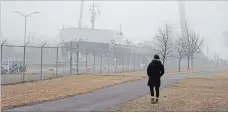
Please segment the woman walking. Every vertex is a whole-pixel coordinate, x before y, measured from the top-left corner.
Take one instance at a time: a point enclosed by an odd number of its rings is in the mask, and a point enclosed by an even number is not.
[[[164,67],[161,62],[160,59],[159,55],[154,55],[154,58],[150,63],[147,68],[147,74],[149,78],[148,81],[148,85],[150,88],[151,100],[151,104],[156,104],[158,103],[159,95],[159,91],[161,79],[160,81],[161,76],[164,74]],[[156,95],[156,99],[154,96],[154,87],[155,89]]]

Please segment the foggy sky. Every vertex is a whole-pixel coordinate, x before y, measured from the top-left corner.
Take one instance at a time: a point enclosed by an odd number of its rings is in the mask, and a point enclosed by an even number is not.
[[[99,5],[99,9],[101,14],[96,16],[95,25],[95,29],[100,29],[119,30],[120,23],[122,26],[122,30],[125,36],[131,40],[136,42],[144,40],[152,40],[157,31],[157,28],[162,27],[164,23],[171,24],[175,35],[180,34],[180,27],[178,5],[178,1],[95,1],[95,5]],[[37,11],[41,12],[28,18],[28,22],[27,33],[32,32],[36,36],[47,36],[44,38],[35,39],[44,41],[53,40],[59,40],[58,35],[60,30],[64,25],[78,27],[78,23],[80,7],[80,1],[35,1],[31,2],[25,1],[12,1],[10,2],[2,1],[2,32],[5,39],[12,40],[21,40],[23,43],[24,29],[24,18],[21,16],[12,12],[13,11],[18,11],[27,14]],[[228,1],[186,1],[186,13],[188,26],[204,37],[205,45],[209,47],[210,51],[209,52],[210,57],[213,58],[214,52],[218,52],[222,58],[228,58],[228,52],[225,48],[224,32],[228,31]],[[88,6],[93,4],[90,0],[84,3],[83,22],[82,27],[91,27],[90,19],[91,13]],[[205,46],[203,49],[205,53]]]

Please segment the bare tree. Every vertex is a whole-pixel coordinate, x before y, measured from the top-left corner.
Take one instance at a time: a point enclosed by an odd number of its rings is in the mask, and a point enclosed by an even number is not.
[[[154,49],[156,53],[162,56],[163,65],[165,65],[165,62],[167,58],[168,57],[170,56],[172,51],[173,51],[172,35],[172,30],[171,26],[170,26],[167,24],[166,23],[163,29],[159,28],[158,31],[157,36],[156,34],[155,39],[153,43],[154,43],[155,47],[155,49]]]
[[[181,46],[187,58],[188,62],[188,70],[189,68],[190,57],[192,60],[192,64],[193,62],[193,57],[195,53],[199,52],[203,42],[203,39],[201,40],[198,34],[197,35],[194,31],[187,29],[187,35],[185,36],[183,36],[180,38]],[[193,63],[192,66],[193,68]]]
[[[177,39],[179,40],[176,40],[174,48],[175,50],[173,54],[171,55],[174,57],[178,59],[178,71],[181,71],[181,62],[184,57],[185,57],[185,53],[181,45],[181,39]]]

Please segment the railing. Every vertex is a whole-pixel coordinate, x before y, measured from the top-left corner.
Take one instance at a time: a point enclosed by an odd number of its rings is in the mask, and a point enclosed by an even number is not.
[[[5,58],[3,61],[2,59],[1,65],[7,65],[8,74],[12,69],[10,69],[14,64],[15,66],[15,61],[17,65],[20,65],[21,61],[22,61],[21,58],[12,59],[12,57],[9,57]],[[18,71],[19,73],[19,70]]]

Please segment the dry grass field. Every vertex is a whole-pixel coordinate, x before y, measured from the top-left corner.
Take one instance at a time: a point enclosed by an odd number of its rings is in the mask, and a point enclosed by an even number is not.
[[[161,92],[160,100],[158,104],[150,104],[150,99],[149,95],[144,97],[127,102],[113,108],[108,109],[107,111],[124,112],[174,112],[172,111],[179,112],[195,112],[202,111],[200,112],[209,111],[207,112],[214,111],[214,112],[221,111],[228,111],[228,72],[221,75],[215,75],[207,77],[201,78],[194,78],[181,80],[175,85],[169,88],[164,88]]]
[[[24,83],[23,84],[7,85],[1,86],[1,109],[6,109],[18,106],[21,106],[36,103],[60,99],[76,95],[91,92],[97,89],[103,88],[107,86],[118,84],[128,81],[139,79],[146,77],[146,72],[140,71],[142,72],[129,72],[112,74],[94,75],[79,75],[67,76],[59,78],[56,78],[48,80],[32,82]],[[192,71],[187,71],[190,72]]]
[[[121,83],[124,82],[139,79],[143,77],[139,76],[125,76],[127,77],[119,76],[94,76],[89,75],[85,76],[69,76],[60,78],[56,78],[49,80],[20,84],[12,85],[1,86],[1,109],[4,109],[19,106],[36,103],[46,101],[55,100],[75,95],[87,93],[103,87]]]

